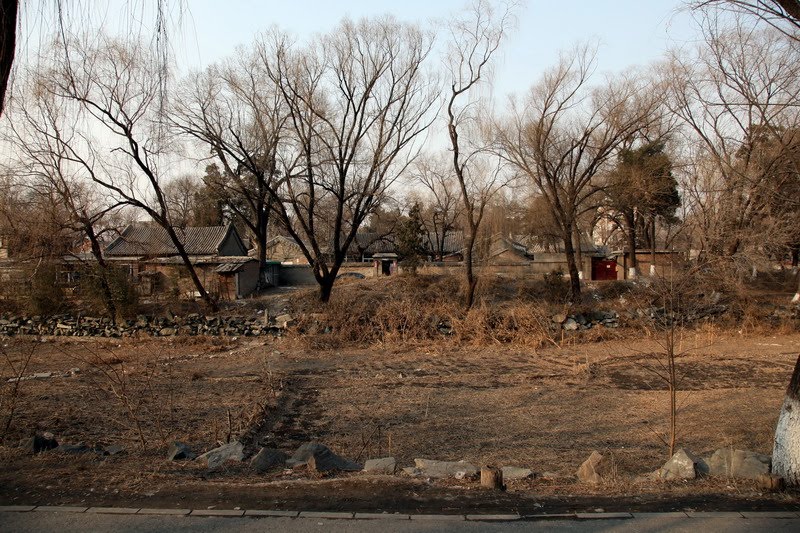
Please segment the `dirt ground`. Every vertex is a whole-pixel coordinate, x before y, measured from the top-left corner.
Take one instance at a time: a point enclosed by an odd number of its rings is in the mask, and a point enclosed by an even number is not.
[[[24,374],[55,372],[54,377],[19,382],[13,417],[0,445],[0,499],[1,503],[236,507],[458,512],[465,507],[540,513],[573,510],[771,509],[800,508],[798,493],[762,494],[752,483],[723,479],[660,483],[638,478],[662,465],[668,453],[658,436],[667,429],[668,399],[665,385],[651,370],[659,367],[659,343],[643,334],[639,338],[536,349],[500,345],[481,348],[441,348],[434,344],[335,351],[311,351],[287,339],[221,339],[193,338],[102,340],[3,339],[2,422],[7,420],[14,387],[9,361],[17,368],[32,354]],[[726,445],[771,454],[773,432],[784,390],[800,350],[800,334],[756,336],[710,331],[688,334],[681,346],[689,352],[680,358],[679,444],[702,456]],[[315,439],[353,461],[392,454],[402,466],[411,466],[416,457],[527,467],[547,477],[511,482],[506,493],[484,492],[474,482],[340,475],[327,480],[304,472],[253,474],[244,463],[210,473],[195,463],[164,461],[168,442],[182,440],[199,453],[238,436],[251,452],[268,445],[290,452],[303,442]],[[121,445],[126,451],[112,456],[45,453],[34,456],[17,444],[37,431],[51,431],[61,443],[84,443],[90,446]],[[592,450],[613,456],[617,476],[598,488],[576,483],[573,473]]]

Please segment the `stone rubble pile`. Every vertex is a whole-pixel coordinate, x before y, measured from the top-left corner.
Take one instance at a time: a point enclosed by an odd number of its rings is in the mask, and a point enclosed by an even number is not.
[[[619,315],[613,311],[606,312],[602,311],[593,311],[588,313],[568,315],[564,314],[556,314],[551,317],[553,324],[566,331],[573,331],[590,329],[596,326],[603,326],[607,328],[615,328],[619,327]]]

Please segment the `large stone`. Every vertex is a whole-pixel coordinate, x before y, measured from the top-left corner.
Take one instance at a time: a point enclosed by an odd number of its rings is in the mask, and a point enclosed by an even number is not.
[[[258,472],[266,472],[278,466],[283,465],[288,457],[285,453],[279,450],[270,448],[262,448],[252,459],[250,463],[251,467]]]
[[[35,454],[45,451],[57,448],[59,444],[52,433],[45,432],[40,434],[38,433],[26,444],[32,451]]]
[[[388,457],[384,458],[372,459],[366,461],[364,467],[364,471],[376,474],[394,475],[397,468],[396,460],[392,457]]]
[[[511,466],[502,466],[503,478],[505,480],[509,480],[524,479],[532,477],[533,473],[531,469]]]
[[[567,331],[574,331],[580,328],[578,323],[575,319],[569,318],[563,323],[562,328]]]
[[[729,477],[731,474],[731,466],[733,450],[729,448],[717,449],[710,457],[705,457],[703,460],[705,466],[701,469],[703,473],[711,476],[720,477]]]
[[[196,461],[206,462],[209,470],[216,468],[228,461],[235,462],[240,462],[244,460],[244,444],[238,441],[234,441],[211,450],[197,457]]]
[[[707,466],[707,473],[712,476],[752,479],[758,479],[760,475],[770,473],[771,460],[770,456],[765,455],[750,451],[742,450],[736,450],[729,448],[723,448],[715,451],[710,458],[705,459]]]
[[[679,449],[657,472],[657,476],[661,479],[665,480],[686,479],[695,479],[697,476],[697,465],[701,460],[689,452],[683,449]]]
[[[761,475],[770,474],[771,460],[770,456],[744,450],[735,450],[732,457],[731,469],[731,473],[734,478],[740,478],[757,480]]]
[[[479,469],[473,465],[462,460],[455,462],[431,460],[418,458],[414,460],[416,468],[424,475],[433,478],[440,478],[455,477],[461,479],[474,477],[478,475]]]
[[[125,452],[124,447],[118,444],[114,444],[106,446],[102,449],[102,454],[110,456],[121,454]]]
[[[52,450],[54,452],[68,454],[83,454],[90,453],[92,450],[87,446],[83,442],[75,444],[62,444]]]
[[[294,320],[292,316],[288,314],[282,314],[275,317],[275,323],[277,327],[285,329],[289,327],[294,324]]]
[[[170,447],[167,453],[167,461],[186,460],[193,460],[196,456],[186,444],[179,442],[175,441]]]
[[[326,446],[316,442],[309,442],[300,446],[286,463],[289,467],[297,467],[305,464],[312,470],[319,472],[338,471],[358,471],[362,470],[362,465],[345,459],[335,454]]]
[[[577,474],[579,481],[586,483],[599,483],[608,477],[611,472],[611,461],[596,451],[593,451],[590,456],[578,469]]]

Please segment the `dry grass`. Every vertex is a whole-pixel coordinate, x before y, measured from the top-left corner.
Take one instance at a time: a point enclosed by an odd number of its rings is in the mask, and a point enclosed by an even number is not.
[[[405,466],[418,457],[472,461],[477,464],[517,465],[570,477],[593,449],[614,456],[618,487],[631,487],[632,479],[663,464],[667,452],[653,432],[663,431],[667,418],[667,394],[663,384],[643,369],[658,346],[647,338],[534,347],[490,341],[482,332],[472,338],[493,344],[480,346],[433,343],[410,345],[377,344],[370,348],[325,351],[291,349],[287,340],[226,342],[173,339],[106,341],[54,341],[42,344],[30,363],[30,373],[82,367],[78,376],[24,382],[20,394],[19,414],[0,448],[5,470],[0,476],[0,486],[36,488],[51,483],[63,495],[82,494],[84,484],[126,491],[152,492],[155,486],[172,486],[205,477],[223,483],[253,483],[287,479],[280,474],[258,477],[241,464],[210,475],[198,465],[163,462],[167,440],[183,440],[202,452],[231,436],[244,438],[250,450],[265,444],[289,451],[307,440],[320,440],[345,457],[362,459],[392,454]],[[769,453],[775,421],[794,359],[800,351],[800,335],[746,336],[709,328],[686,335],[685,343],[697,348],[679,362],[683,378],[679,400],[679,444],[703,455],[725,445]],[[52,430],[61,441],[102,445],[122,443],[128,453],[103,460],[95,455],[65,458],[54,455],[31,456],[15,446],[17,441],[37,430]],[[89,354],[110,350],[126,371],[131,399],[138,403],[146,444],[142,449],[122,403],[109,391],[101,372],[90,363]],[[535,489],[594,495],[596,489],[576,485],[568,478]],[[23,357],[30,340],[8,347],[13,357]],[[194,484],[192,491],[216,491],[217,484]],[[483,315],[470,320],[494,320]],[[672,489],[648,487],[649,492]]]

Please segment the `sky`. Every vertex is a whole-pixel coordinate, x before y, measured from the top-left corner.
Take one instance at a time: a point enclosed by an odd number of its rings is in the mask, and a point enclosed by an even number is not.
[[[503,45],[502,54],[496,67],[495,92],[499,95],[524,91],[537,80],[544,70],[556,62],[560,51],[569,49],[577,43],[591,39],[599,41],[598,72],[616,72],[634,65],[643,65],[658,59],[670,47],[687,45],[697,36],[697,28],[690,13],[681,10],[682,0],[575,0],[568,2],[553,0],[529,0],[519,15],[517,27]],[[188,0],[188,10],[180,24],[180,43],[174,43],[176,60],[185,67],[190,65],[194,68],[214,62],[234,53],[237,46],[251,42],[254,36],[273,24],[298,36],[301,40],[316,33],[330,31],[344,17],[358,18],[389,13],[401,20],[424,23],[431,20],[445,20],[465,6],[465,0],[364,0],[226,1],[222,10],[218,0]]]

